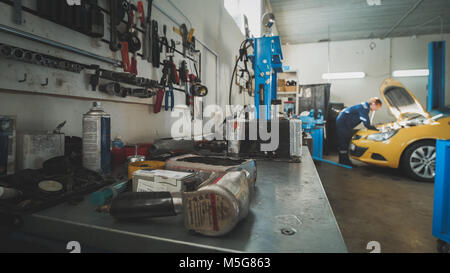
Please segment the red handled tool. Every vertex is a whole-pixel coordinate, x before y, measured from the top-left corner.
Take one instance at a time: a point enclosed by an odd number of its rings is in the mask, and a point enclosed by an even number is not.
[[[159,113],[161,111],[163,99],[164,99],[165,91],[165,90],[166,89],[162,88],[158,90],[156,100],[154,107],[154,113]]]
[[[121,47],[121,52],[122,58],[123,68],[125,72],[131,72],[131,66],[129,57],[128,42],[121,42],[122,48]]]

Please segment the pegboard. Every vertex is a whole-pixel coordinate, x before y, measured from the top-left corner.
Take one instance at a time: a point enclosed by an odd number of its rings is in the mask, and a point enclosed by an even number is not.
[[[93,91],[89,83],[90,74],[86,70],[79,73],[64,71],[8,59],[0,58],[0,68],[2,72],[0,76],[0,89],[87,99],[112,101],[153,105],[155,98],[143,99],[131,97],[124,98],[113,96],[98,91]],[[100,0],[98,4],[104,13],[105,34],[103,38],[93,38],[38,16],[32,13],[37,9],[35,0],[22,0],[22,4],[25,9],[22,13],[22,25],[13,24],[13,10],[12,1],[1,1],[0,3],[0,23],[7,26],[65,44],[109,58],[121,60],[120,51],[111,52],[109,48],[109,38],[110,34],[109,25],[108,5],[107,0]],[[123,73],[122,69],[97,60],[45,45],[6,33],[0,31],[0,42],[33,51],[85,64],[99,65],[103,69],[112,70]],[[214,84],[217,80],[211,80],[211,69],[205,69],[203,65],[218,67],[216,61],[198,42],[196,46],[202,53],[201,77],[210,90],[209,98],[204,99],[212,102],[216,97],[216,86],[208,86],[209,83]],[[138,76],[158,81],[162,75],[162,66],[157,69],[146,61],[141,59],[142,49],[137,53]],[[153,8],[152,19],[158,21],[159,29],[159,36],[163,35],[162,29],[163,25],[167,25],[167,39],[181,42],[181,37],[173,31],[173,26],[179,27],[157,9]],[[178,68],[181,60],[186,59],[190,73],[194,73],[193,62],[199,60],[195,58],[185,58],[180,54],[175,53],[174,61]],[[185,96],[183,87],[175,86],[182,90],[174,91],[176,104],[184,104]],[[138,23],[139,37],[142,41],[143,32]],[[140,88],[133,86],[121,83],[123,87]],[[107,83],[111,81],[100,79],[100,84]],[[177,50],[182,52],[182,46],[178,43]],[[165,58],[164,51],[161,55],[161,63]],[[131,0],[131,2],[137,6],[137,0]],[[143,1],[145,13],[147,1]],[[198,70],[200,65],[196,64]],[[45,84],[48,78],[48,85]]]

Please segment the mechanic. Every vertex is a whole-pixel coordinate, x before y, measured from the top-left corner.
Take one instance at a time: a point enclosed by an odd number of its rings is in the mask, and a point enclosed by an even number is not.
[[[362,122],[367,129],[372,130],[377,130],[377,128],[370,124],[369,111],[376,111],[380,109],[382,105],[382,101],[379,98],[375,97],[369,100],[369,102],[366,102],[346,108],[338,115],[336,122],[337,133],[338,143],[339,163],[345,165],[354,166],[350,159],[348,155],[348,149],[353,133],[353,129]]]

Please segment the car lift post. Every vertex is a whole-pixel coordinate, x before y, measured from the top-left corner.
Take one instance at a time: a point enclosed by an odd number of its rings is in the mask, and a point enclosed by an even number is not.
[[[446,42],[444,41],[429,42],[428,53],[429,76],[428,83],[428,87],[427,110],[429,112],[436,111],[441,112],[445,112],[445,58]]]
[[[436,172],[434,190],[433,224],[432,229],[432,235],[439,239],[437,247],[439,252],[450,252],[450,171],[448,167],[450,163],[450,140],[437,140],[436,147]]]

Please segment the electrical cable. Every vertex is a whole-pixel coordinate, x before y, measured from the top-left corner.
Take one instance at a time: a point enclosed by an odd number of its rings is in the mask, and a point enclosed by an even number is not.
[[[239,48],[240,55],[238,59],[236,60],[232,74],[230,83],[229,96],[229,105],[231,105],[232,100],[231,98],[233,82],[234,78],[237,68],[239,61],[242,61],[242,58],[245,53],[246,55],[247,49],[251,46],[251,42],[249,46],[245,45],[251,41],[250,39],[245,39],[241,44]]]

